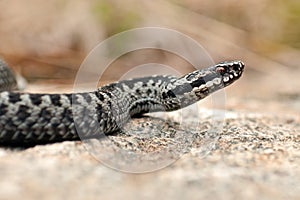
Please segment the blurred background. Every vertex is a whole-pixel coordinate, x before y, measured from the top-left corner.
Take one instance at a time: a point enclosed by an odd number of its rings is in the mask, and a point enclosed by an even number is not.
[[[244,61],[247,67],[243,80],[229,91],[231,95],[240,97],[237,101],[232,101],[229,107],[234,106],[255,110],[262,106],[273,109],[273,104],[265,105],[265,100],[277,100],[274,104],[283,108],[282,110],[299,113],[300,109],[299,101],[300,97],[299,65],[300,61],[300,0],[247,0],[243,1],[235,0],[166,0],[162,1],[130,0],[92,0],[88,1],[74,0],[55,0],[47,1],[29,0],[25,1],[17,0],[13,1],[3,0],[0,3],[1,10],[0,15],[0,56],[19,73],[23,75],[30,83],[57,84],[71,84],[81,63],[91,50],[100,42],[117,33],[134,28],[150,26],[170,28],[182,32],[199,42],[208,52],[215,62],[226,60],[238,59]],[[124,73],[139,64],[154,62],[172,66],[184,73],[192,69],[187,62],[167,52],[154,50],[141,50],[123,56],[112,64],[112,66],[105,71],[104,82],[117,80]],[[134,59],[126,59],[130,54],[135,54]],[[262,100],[260,104],[256,102],[251,104],[251,100]],[[42,91],[39,87],[33,90]]]

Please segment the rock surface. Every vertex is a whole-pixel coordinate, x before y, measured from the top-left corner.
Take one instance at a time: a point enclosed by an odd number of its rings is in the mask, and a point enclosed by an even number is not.
[[[28,149],[8,148],[0,147],[0,199],[142,199],[293,199],[300,199],[300,86],[299,51],[272,42],[259,37],[265,34],[275,37],[284,32],[290,34],[291,30],[285,27],[283,21],[289,21],[291,27],[296,27],[291,18],[279,16],[295,13],[281,10],[287,2],[266,0],[255,3],[247,1],[209,1],[209,6],[203,1],[169,1],[102,1],[63,1],[59,0],[43,1],[33,0],[29,1],[0,1],[1,11],[0,42],[0,56],[6,58],[14,65],[21,67],[22,74],[33,79],[51,77],[57,85],[59,79],[74,78],[75,72],[84,58],[97,43],[105,39],[109,29],[119,32],[125,28],[149,26],[172,28],[188,35],[200,43],[216,62],[231,59],[242,59],[246,64],[246,71],[241,80],[226,89],[226,108],[211,106],[212,98],[199,102],[199,109],[190,110],[182,117],[181,112],[134,119],[119,133],[100,140],[68,142],[37,146]],[[126,63],[115,62],[111,76],[105,75],[106,79],[117,79],[131,67],[146,63],[160,63],[178,70],[183,68],[186,61],[158,51],[151,55],[148,50],[138,53],[134,59],[125,59]],[[93,2],[108,3],[104,8],[112,2],[112,11],[107,10],[109,22],[106,26],[93,17],[95,9]],[[28,85],[28,90],[36,92],[58,92],[45,85]],[[241,23],[243,30],[217,20],[212,16],[221,16],[220,20],[233,16],[233,22]],[[136,16],[144,22],[138,25],[126,20]],[[184,7],[184,2],[190,2],[189,10]],[[120,170],[130,172],[141,172],[138,174],[121,172]],[[212,14],[204,15],[201,10]]]
[[[0,148],[0,195],[1,199],[156,199],[296,199],[300,199],[300,144],[299,91],[286,90],[290,93],[282,93],[285,89],[277,90],[273,83],[268,82],[268,76],[256,84],[264,84],[265,88],[256,86],[250,78],[252,72],[246,72],[244,78],[226,90],[227,98],[225,118],[213,118],[220,115],[220,110],[213,112],[213,106],[209,106],[211,98],[199,104],[200,109],[196,112],[190,109],[181,116],[180,112],[172,113],[166,116],[161,114],[147,117],[134,119],[127,124],[123,131],[99,141],[93,140],[82,142],[67,142],[37,146],[26,149],[20,149]],[[258,88],[255,94],[251,87]],[[269,90],[268,95],[260,90]],[[198,117],[192,113],[201,113]]]

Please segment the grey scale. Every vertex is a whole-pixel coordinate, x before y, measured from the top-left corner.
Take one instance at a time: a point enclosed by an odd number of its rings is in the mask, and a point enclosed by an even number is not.
[[[240,61],[235,61],[223,62],[207,68],[194,71],[178,78],[173,76],[161,75],[125,80],[109,84],[91,92],[67,94],[43,94],[25,93],[13,91],[16,87],[16,83],[15,76],[3,61],[0,61],[0,145],[11,146],[29,146],[71,140],[76,140],[97,137],[102,134],[110,134],[118,130],[132,117],[150,112],[163,111],[173,111],[190,105],[204,98],[214,92],[229,85],[240,78],[244,70],[244,64]]]

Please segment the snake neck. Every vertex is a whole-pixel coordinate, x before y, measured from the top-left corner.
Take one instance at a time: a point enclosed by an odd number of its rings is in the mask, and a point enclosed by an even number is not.
[[[219,74],[212,71],[206,70],[197,70],[177,79],[173,79],[163,87],[161,94],[161,99],[166,111],[172,111],[180,109],[191,105],[208,96],[214,92],[225,87],[222,83],[222,78]]]
[[[166,111],[165,107],[162,100],[162,94],[161,92],[167,83],[170,83],[170,80],[175,78],[171,76],[152,76],[150,77],[137,78],[129,80],[124,80],[101,87],[99,91],[105,91],[105,93],[109,94],[113,105],[114,114],[119,121],[126,121],[121,114],[126,113],[124,116],[132,116],[141,115],[145,113],[161,111]],[[121,117],[117,117],[118,114]]]

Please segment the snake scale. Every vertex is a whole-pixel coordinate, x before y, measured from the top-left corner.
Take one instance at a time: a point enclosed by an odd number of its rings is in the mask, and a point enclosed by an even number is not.
[[[207,68],[191,72],[179,78],[174,76],[161,75],[124,80],[106,85],[90,92],[63,94],[42,94],[15,92],[10,91],[15,88],[16,82],[13,74],[4,62],[0,61],[0,145],[11,146],[33,146],[39,144],[43,144],[71,140],[76,140],[97,137],[101,133],[108,134],[118,130],[133,116],[145,113],[159,111],[172,111],[185,107],[194,103],[214,92],[229,85],[241,77],[244,70],[244,64],[240,61],[223,62]]]

